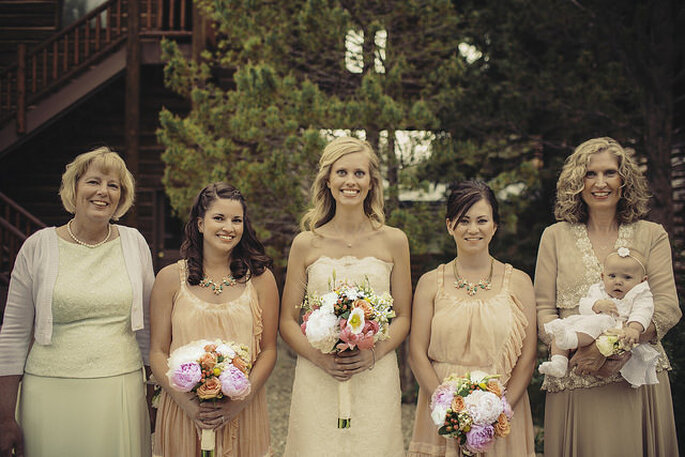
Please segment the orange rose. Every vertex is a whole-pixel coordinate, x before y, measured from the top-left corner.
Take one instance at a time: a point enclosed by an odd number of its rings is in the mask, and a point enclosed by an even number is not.
[[[209,370],[213,369],[217,362],[217,358],[216,354],[211,352],[207,352],[200,357],[199,362],[203,369]]]
[[[248,373],[248,365],[241,357],[235,356],[237,357],[234,357],[231,363],[237,368],[245,374],[247,375]]]
[[[499,415],[496,423],[494,425],[494,432],[496,436],[502,437],[506,437],[510,432],[510,423],[508,419],[504,413]]]
[[[496,395],[501,398],[502,394],[501,388],[501,384],[497,381],[492,379],[488,381],[486,386],[488,391]]]
[[[217,346],[216,344],[206,344],[203,349],[207,352],[213,352],[216,350]]]
[[[353,308],[359,308],[363,309],[364,313],[364,317],[365,319],[369,319],[373,314],[373,310],[370,305],[367,301],[360,299],[358,299],[353,302]]]
[[[453,400],[451,404],[451,410],[455,412],[459,412],[465,409],[465,404],[462,396],[456,395]]]
[[[206,380],[197,390],[197,395],[200,399],[205,400],[217,398],[221,392],[221,383],[219,379],[215,377],[213,377]]]

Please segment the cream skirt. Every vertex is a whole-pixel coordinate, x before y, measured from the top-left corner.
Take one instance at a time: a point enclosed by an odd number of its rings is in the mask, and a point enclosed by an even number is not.
[[[54,378],[24,374],[18,408],[18,419],[23,431],[26,457],[147,457],[151,456],[150,423],[146,404],[142,370],[121,375],[101,378]]]

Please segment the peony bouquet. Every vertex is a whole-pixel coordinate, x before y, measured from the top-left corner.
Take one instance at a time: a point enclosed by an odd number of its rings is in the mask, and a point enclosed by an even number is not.
[[[513,415],[512,409],[504,395],[505,388],[498,380],[499,375],[490,375],[475,370],[462,376],[450,375],[438,387],[431,396],[431,417],[433,421],[439,428],[438,433],[456,439],[459,444],[464,455],[472,455],[487,451],[496,437],[506,437],[510,432],[510,421]]]
[[[199,340],[178,348],[171,353],[168,362],[168,368],[167,376],[172,388],[184,392],[194,392],[201,401],[219,400],[225,397],[235,400],[241,400],[247,397],[251,390],[251,385],[248,377],[251,366],[247,347],[233,342]],[[202,429],[201,446],[203,457],[212,456],[215,445],[215,431]]]
[[[360,284],[344,282],[336,283],[335,272],[329,286],[331,291],[321,296],[313,295],[306,296],[302,306],[305,312],[301,326],[303,332],[312,346],[324,353],[331,353],[337,351],[352,350],[357,347],[361,349],[372,349],[377,341],[389,338],[389,322],[396,315],[392,309],[393,301],[392,296],[387,292],[381,295],[375,294],[366,279]],[[338,428],[350,428],[350,405],[349,382],[340,382],[338,396],[339,413],[338,418]]]

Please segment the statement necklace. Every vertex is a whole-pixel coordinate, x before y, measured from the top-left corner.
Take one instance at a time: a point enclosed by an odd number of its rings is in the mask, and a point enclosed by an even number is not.
[[[228,276],[224,276],[221,281],[217,284],[211,279],[206,276],[203,277],[199,284],[202,287],[210,287],[215,295],[222,294],[224,286],[230,287],[235,285],[237,282],[235,278],[231,275]]]
[[[477,292],[479,288],[483,290],[491,290],[491,283],[493,272],[493,268],[494,260],[491,256],[490,261],[490,267],[489,274],[487,279],[481,279],[476,283],[470,282],[461,277],[458,270],[457,263],[456,259],[454,260],[453,267],[454,274],[456,278],[454,285],[457,289],[465,288],[468,295],[473,297]]]
[[[98,247],[102,245],[109,240],[111,233],[111,224],[108,223],[108,229],[106,237],[100,242],[94,244],[90,244],[83,241],[77,238],[73,232],[71,228],[71,224],[74,219],[71,219],[67,224],[67,231],[70,236],[77,244],[90,248],[94,248]]]

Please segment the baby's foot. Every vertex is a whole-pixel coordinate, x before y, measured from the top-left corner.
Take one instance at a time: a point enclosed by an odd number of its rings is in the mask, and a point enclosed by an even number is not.
[[[568,358],[562,355],[553,355],[550,361],[544,362],[540,365],[538,369],[540,373],[555,377],[562,377],[566,375],[568,366]]]

